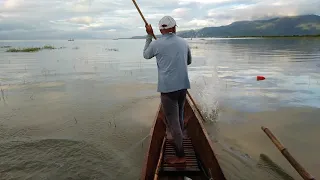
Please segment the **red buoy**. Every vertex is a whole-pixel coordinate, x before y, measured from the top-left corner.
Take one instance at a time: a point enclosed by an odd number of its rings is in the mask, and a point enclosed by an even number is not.
[[[257,81],[264,80],[265,80],[265,77],[263,76],[257,76]]]

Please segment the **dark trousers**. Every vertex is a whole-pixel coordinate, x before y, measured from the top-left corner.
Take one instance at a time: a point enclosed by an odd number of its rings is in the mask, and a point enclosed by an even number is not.
[[[176,154],[179,157],[184,157],[185,155],[183,147],[183,140],[184,120],[184,116],[183,118],[184,110],[184,106],[186,98],[186,94],[187,90],[185,89],[168,93],[161,93],[161,100],[162,106],[166,119],[166,123],[167,127],[173,138]]]

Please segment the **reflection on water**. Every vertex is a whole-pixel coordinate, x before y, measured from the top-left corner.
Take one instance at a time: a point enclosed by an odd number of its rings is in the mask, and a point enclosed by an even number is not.
[[[51,50],[44,50],[34,53],[7,53],[4,48],[0,48],[0,143],[2,148],[0,152],[0,173],[4,174],[0,179],[12,179],[25,177],[35,179],[42,179],[46,177],[50,179],[138,179],[149,132],[159,101],[156,90],[157,72],[155,59],[147,60],[143,59],[142,52],[145,40],[88,40],[84,41],[0,41],[0,46],[25,47],[50,45],[67,48]],[[320,86],[319,82],[320,55],[319,51],[320,41],[316,39],[264,39],[250,38],[248,39],[208,39],[204,40],[194,39],[188,42],[192,48],[193,64],[188,68],[192,84],[191,93],[209,120],[206,126],[215,144],[217,156],[228,179],[286,179],[291,178],[273,170],[271,165],[262,160],[260,154],[264,154],[281,167],[293,178],[300,177],[260,129],[261,124],[269,127],[297,159],[312,175],[319,177],[317,170],[320,161],[316,153],[320,151],[320,147],[315,137],[320,136],[317,130],[320,104]],[[255,81],[258,74],[266,77],[265,81]],[[112,52],[108,49],[119,49]]]

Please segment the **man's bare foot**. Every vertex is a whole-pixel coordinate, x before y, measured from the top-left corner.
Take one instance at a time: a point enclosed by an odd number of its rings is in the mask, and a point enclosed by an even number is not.
[[[169,164],[185,164],[186,162],[186,158],[184,157],[172,157],[165,159],[165,162]]]

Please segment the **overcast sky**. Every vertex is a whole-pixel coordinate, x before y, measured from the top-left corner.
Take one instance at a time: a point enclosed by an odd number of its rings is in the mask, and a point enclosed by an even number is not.
[[[93,38],[107,38],[128,37],[145,34],[144,24],[131,0],[0,0],[0,39],[34,39]],[[267,19],[271,17],[299,15],[306,14],[315,14],[320,15],[320,0],[136,0],[148,22],[152,24],[156,33],[158,33],[157,23],[163,15],[170,15],[176,19],[178,26],[178,30],[193,29],[197,29],[208,26],[217,26],[226,25],[238,20],[246,20]]]

